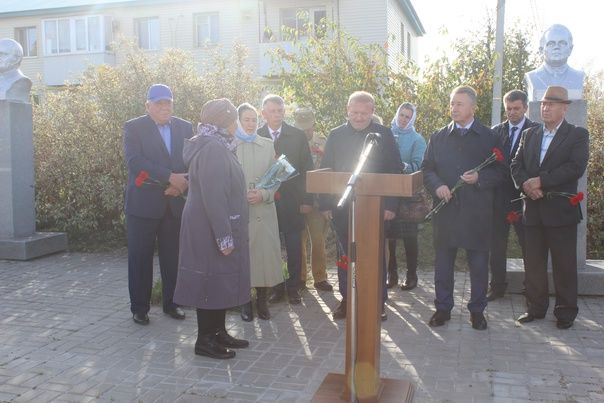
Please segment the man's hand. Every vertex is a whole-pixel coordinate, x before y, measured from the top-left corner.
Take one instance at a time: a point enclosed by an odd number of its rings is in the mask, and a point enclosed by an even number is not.
[[[385,221],[389,221],[395,218],[395,213],[389,210],[384,210],[384,219]]]
[[[179,193],[183,193],[187,190],[188,186],[188,181],[186,178],[186,174],[182,173],[172,173],[169,178],[169,181],[170,185],[175,187],[181,192]]]
[[[166,196],[177,197],[181,195],[182,194],[180,190],[174,186],[173,185],[169,185],[165,190],[164,193]]]
[[[542,198],[544,195],[541,189],[541,182],[539,177],[533,177],[535,178],[530,178],[523,183],[522,187],[524,192],[530,199],[535,200]]]
[[[307,214],[311,213],[313,208],[311,205],[301,204],[299,210],[301,214]]]
[[[438,198],[444,200],[448,203],[452,196],[452,195],[447,185],[441,185],[436,189],[435,193]]]
[[[332,220],[333,217],[331,209],[326,211],[322,211],[321,213],[325,219],[325,220],[329,221]]]
[[[248,190],[247,196],[247,200],[249,204],[253,205],[261,203],[263,200],[262,194],[260,190],[256,189],[250,189],[252,190]]]
[[[225,249],[221,250],[221,251],[224,256],[228,256],[234,249],[234,247],[232,247]]]
[[[471,170],[470,170],[465,172],[461,177],[460,175],[461,180],[465,182],[467,184],[472,185],[478,182],[479,175],[477,171]]]

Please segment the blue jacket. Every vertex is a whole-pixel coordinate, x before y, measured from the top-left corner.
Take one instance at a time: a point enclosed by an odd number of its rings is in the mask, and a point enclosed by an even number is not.
[[[420,134],[413,130],[413,131],[410,130],[406,133],[395,136],[402,162],[404,162],[406,165],[403,171],[404,174],[410,174],[420,170],[421,166],[427,146],[424,138]]]

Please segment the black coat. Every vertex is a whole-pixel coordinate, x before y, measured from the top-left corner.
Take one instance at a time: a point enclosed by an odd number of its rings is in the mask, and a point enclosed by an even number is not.
[[[465,185],[456,191],[453,198],[433,218],[433,225],[435,247],[439,248],[456,247],[474,250],[488,251],[490,246],[493,210],[493,190],[503,182],[507,169],[505,162],[493,162],[479,172],[478,182],[473,185]],[[432,135],[430,139],[422,165],[425,187],[432,194],[435,207],[440,201],[435,194],[436,189],[442,185],[447,185],[451,190],[463,173],[476,167],[491,155],[493,148],[501,148],[500,143],[492,130],[475,120],[470,129],[464,136],[459,135],[453,122]]]
[[[146,218],[161,218],[169,207],[173,216],[180,217],[184,206],[184,199],[179,197],[172,197],[164,195],[164,186],[152,185],[145,185],[141,187],[136,187],[135,182],[136,178],[142,170],[147,171],[152,179],[167,185],[171,173],[186,173],[187,169],[183,161],[183,148],[184,140],[190,138],[193,133],[192,126],[190,122],[175,117],[171,117],[171,155],[167,150],[156,124],[147,114],[126,122],[123,129],[124,153],[128,171],[128,179],[125,194],[125,214]]]
[[[372,122],[365,130],[357,131],[348,123],[331,130],[326,143],[323,157],[321,163],[321,168],[330,168],[335,172],[352,172],[356,168],[367,134],[371,132],[375,132],[381,134],[381,140],[373,149],[366,162],[363,172],[374,173],[403,173],[403,167],[397,145],[391,130],[384,126]],[[323,211],[334,210],[340,195],[320,194],[319,199],[319,209]],[[342,230],[346,230],[348,218],[347,208],[335,211],[334,217]],[[396,212],[399,198],[390,197],[384,199],[384,209]]]
[[[511,164],[512,175],[516,185],[520,190],[525,181],[533,177],[541,177],[541,188],[544,193],[553,191],[558,192],[577,193],[578,181],[585,171],[589,157],[589,135],[587,129],[569,124],[564,119],[548,148],[542,163],[539,163],[543,133],[543,125],[539,125],[526,130],[523,134],[518,151]],[[558,196],[549,198],[545,197],[537,200],[525,199],[524,206],[523,223],[527,225],[562,226],[576,224],[580,221],[580,211],[578,206],[572,206],[567,198]]]
[[[280,197],[275,201],[280,231],[285,232],[301,231],[305,226],[304,215],[300,213],[300,205],[305,204],[312,206],[313,202],[312,194],[306,194],[306,172],[313,169],[313,162],[305,133],[301,130],[284,123],[283,122],[280,135],[274,143],[276,157],[285,154],[288,160],[297,171],[298,175],[282,184],[278,190]],[[272,138],[267,125],[265,125],[258,130],[258,134],[263,137]]]
[[[515,185],[511,175],[511,170],[508,170],[503,185],[495,189],[494,198],[495,196],[495,209],[503,214],[504,214],[510,211],[516,211],[521,210],[522,202],[519,200],[511,204],[511,200],[520,198],[520,192]],[[500,142],[505,149],[506,143],[510,141],[509,136],[510,125],[508,120],[495,126],[492,129],[499,139]],[[525,130],[536,125],[536,123],[527,118],[526,118],[518,136],[517,142],[520,142],[522,134]],[[506,161],[509,166],[511,162],[513,155],[506,155]]]

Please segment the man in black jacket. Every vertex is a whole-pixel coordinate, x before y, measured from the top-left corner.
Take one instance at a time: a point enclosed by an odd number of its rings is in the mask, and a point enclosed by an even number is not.
[[[569,124],[565,119],[569,102],[567,89],[557,86],[549,86],[541,101],[541,115],[543,124],[524,131],[518,151],[511,164],[512,174],[516,186],[525,194],[523,222],[525,229],[525,277],[527,312],[517,319],[521,324],[545,317],[549,303],[547,265],[549,251],[551,258],[556,299],[554,311],[559,329],[567,329],[572,326],[577,315],[577,255],[576,251],[577,225],[581,219],[580,205],[566,196],[577,194],[578,181],[586,169],[589,156],[589,135],[587,129]]]
[[[296,170],[298,175],[282,184],[275,197],[279,229],[283,234],[287,256],[288,279],[284,283],[274,287],[274,295],[268,300],[272,303],[281,301],[285,296],[286,289],[290,304],[301,304],[301,298],[299,294],[302,258],[301,239],[302,231],[305,227],[304,215],[312,211],[313,196],[306,193],[305,186],[306,172],[313,169],[313,162],[305,133],[301,130],[289,125],[283,121],[285,112],[285,104],[283,98],[277,95],[269,94],[264,99],[262,105],[262,116],[267,123],[257,131],[259,135],[273,140],[276,156],[285,154],[288,160]]]
[[[524,257],[524,230],[521,220],[514,220],[508,221],[508,212],[520,212],[522,208],[521,200],[511,201],[520,198],[520,192],[515,187],[510,171],[508,171],[503,186],[496,188],[494,193],[495,201],[493,219],[493,230],[489,261],[491,276],[490,288],[487,297],[488,301],[492,301],[503,296],[507,287],[506,277],[507,257],[507,251],[510,225],[513,225],[520,246]],[[519,90],[512,90],[505,94],[504,98],[505,112],[508,120],[492,128],[503,146],[503,151],[506,161],[509,165],[519,146],[522,132],[535,124],[525,116],[528,108],[527,94]]]
[[[450,97],[450,112],[453,121],[431,136],[422,165],[425,187],[432,195],[436,204],[443,200],[447,201],[445,205],[434,217],[433,225],[435,252],[435,301],[436,311],[428,323],[431,327],[442,326],[450,319],[450,312],[453,308],[454,272],[455,259],[459,248],[465,248],[471,283],[471,294],[467,307],[471,314],[472,328],[484,331],[488,325],[483,313],[487,305],[488,261],[493,213],[493,190],[502,183],[507,167],[504,163],[494,162],[477,172],[473,169],[487,159],[500,144],[492,130],[478,122],[474,115],[476,107],[476,93],[473,88],[466,86],[454,88]],[[465,184],[454,193],[450,191],[460,179]]]
[[[368,133],[374,132],[381,134],[381,139],[368,158],[363,172],[376,173],[402,173],[403,167],[393,134],[389,128],[373,123],[372,119],[375,108],[375,102],[372,95],[363,91],[359,91],[352,94],[349,98],[347,108],[348,122],[332,130],[327,140],[320,168],[330,168],[336,172],[353,172],[356,166]],[[334,210],[337,200],[331,195],[320,194],[319,199],[319,209],[329,221],[333,218],[338,239],[343,248],[348,248],[348,228],[349,208]],[[342,301],[333,314],[334,319],[342,319],[346,317],[347,305],[347,271],[338,268],[339,291],[342,296]],[[386,198],[384,202],[384,220],[390,221],[394,218],[398,202],[398,198]],[[387,299],[385,270],[383,267],[383,301]],[[386,319],[386,313],[382,308],[382,320]]]

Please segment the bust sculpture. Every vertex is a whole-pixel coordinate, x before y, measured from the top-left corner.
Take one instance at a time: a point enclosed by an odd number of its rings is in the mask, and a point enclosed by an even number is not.
[[[558,24],[554,24],[545,31],[542,36],[540,42],[539,53],[543,59],[543,64],[538,68],[527,73],[525,77],[530,101],[537,101],[541,98],[548,86],[561,86],[567,89],[569,94],[569,99],[582,99],[583,89],[584,72],[579,70],[574,69],[566,63],[573,49],[573,41],[571,33],[566,26]]]
[[[4,100],[27,103],[30,103],[30,92],[32,84],[30,79],[24,75],[19,69],[23,56],[23,49],[19,43],[11,39],[6,38],[0,40],[0,100]]]

